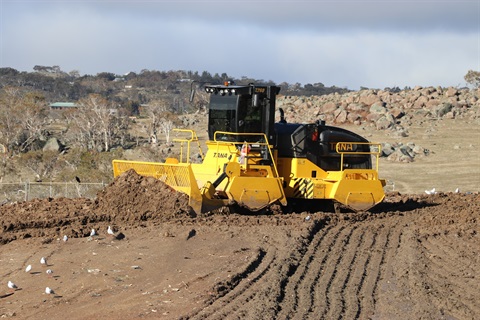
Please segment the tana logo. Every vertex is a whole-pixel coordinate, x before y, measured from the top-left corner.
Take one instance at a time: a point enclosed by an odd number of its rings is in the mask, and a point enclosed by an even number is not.
[[[215,152],[213,155],[214,158],[228,158],[228,153],[219,153]]]
[[[355,148],[353,143],[343,142],[330,142],[330,148],[332,151],[336,151],[337,150],[340,152],[356,151],[356,148]],[[338,148],[336,148],[337,146],[338,143]]]

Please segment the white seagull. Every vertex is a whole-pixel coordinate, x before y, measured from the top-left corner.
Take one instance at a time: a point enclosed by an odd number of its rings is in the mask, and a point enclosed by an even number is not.
[[[47,275],[51,277],[51,276],[53,273],[54,272],[50,269],[46,270]]]
[[[46,287],[45,292],[47,294],[53,294],[54,293],[53,289],[52,289],[48,287]]]
[[[428,195],[432,195],[436,194],[436,189],[434,188],[430,190],[425,190],[425,193]]]
[[[47,265],[47,262],[45,257],[43,257],[40,259],[40,263],[45,266]]]
[[[95,229],[92,228],[90,233],[90,237],[91,235],[92,237],[96,235],[96,233]]]
[[[114,235],[114,231],[112,230],[111,226],[108,226],[107,232],[108,234],[113,236]]]
[[[12,281],[8,281],[8,288],[12,289],[13,291],[17,289],[18,288],[16,284],[15,285]]]
[[[63,241],[66,242],[68,241],[68,236],[66,235],[63,236]]]
[[[25,270],[26,273],[27,271],[27,273],[31,271],[32,267],[31,265],[28,265]]]
[[[455,190],[455,193],[459,193],[460,191],[459,187],[458,189],[457,187]]]

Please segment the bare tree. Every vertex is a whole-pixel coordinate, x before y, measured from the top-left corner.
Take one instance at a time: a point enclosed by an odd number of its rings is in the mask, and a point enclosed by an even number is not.
[[[174,127],[174,123],[172,121],[165,118],[161,118],[160,121],[160,126],[162,133],[166,134],[165,135],[166,141],[168,144],[170,141],[170,135],[171,131]]]
[[[80,133],[78,140],[82,145],[88,149],[92,149],[104,151],[109,151],[113,144],[121,140],[128,127],[128,117],[120,117],[118,110],[114,108],[106,99],[96,94],[92,94],[78,102],[79,110],[73,114],[76,124],[77,129]]]
[[[155,100],[148,104],[145,110],[147,114],[149,120],[146,126],[143,127],[144,131],[148,134],[150,143],[153,145],[156,145],[158,141],[158,134],[161,130],[161,120],[163,116],[167,109],[167,105],[165,101],[159,100]]]
[[[0,93],[0,143],[4,144],[9,150],[24,152],[30,150],[34,142],[41,138],[44,133],[45,127],[47,120],[47,107],[43,96],[34,92],[22,93],[18,88],[10,87],[5,87]]]

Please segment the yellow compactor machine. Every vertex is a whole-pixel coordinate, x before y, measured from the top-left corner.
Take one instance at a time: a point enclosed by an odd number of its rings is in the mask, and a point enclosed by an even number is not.
[[[237,205],[254,212],[276,204],[293,207],[307,203],[311,209],[326,202],[342,204],[356,211],[368,210],[383,200],[385,181],[378,178],[378,159],[381,151],[379,143],[371,143],[361,136],[344,129],[326,125],[322,120],[309,124],[287,123],[282,109],[278,109],[280,121],[275,123],[275,101],[280,88],[276,86],[258,85],[234,85],[227,83],[221,85],[206,85],[204,90],[211,95],[208,111],[208,134],[207,149],[201,163],[190,163],[190,150],[192,142],[199,143],[194,130],[181,130],[188,136],[179,140],[182,144],[182,151],[179,159],[168,157],[164,163],[113,160],[114,177],[133,168],[140,175],[154,177],[189,196],[192,209],[197,213],[206,212],[223,206]]]

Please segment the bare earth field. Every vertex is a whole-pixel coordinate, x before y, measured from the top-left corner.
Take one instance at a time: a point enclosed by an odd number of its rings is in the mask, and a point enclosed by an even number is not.
[[[394,192],[389,192],[385,201],[369,212],[336,214],[323,212],[250,216],[234,214],[210,214],[195,217],[189,212],[185,196],[174,191],[154,179],[141,177],[132,172],[118,178],[97,195],[97,199],[45,199],[0,206],[0,314],[1,318],[32,319],[387,319],[480,319],[480,194],[479,148],[480,134],[478,122],[442,121],[411,125],[409,137],[401,138],[431,150],[431,154],[407,164],[381,161],[381,177],[394,181]],[[384,133],[355,128],[351,128],[375,142],[401,141]],[[427,196],[423,191],[435,187],[440,192]],[[109,224],[115,229],[115,237],[106,233]],[[11,280],[19,287],[14,291],[6,286]],[[97,229],[98,236],[89,237],[91,228]],[[53,288],[54,294],[45,294],[45,287]],[[40,265],[41,256],[46,258],[48,266]],[[67,242],[61,240],[64,235],[70,236]],[[28,264],[33,268],[28,272],[24,271]],[[451,192],[458,186],[460,193]]]

